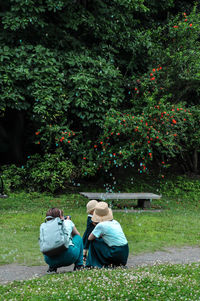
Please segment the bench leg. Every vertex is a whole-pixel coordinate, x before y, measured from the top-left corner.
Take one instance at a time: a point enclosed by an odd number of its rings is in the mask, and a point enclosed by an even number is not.
[[[151,208],[151,205],[150,200],[143,199],[139,199],[138,202],[137,208],[138,207],[143,209],[150,208]]]

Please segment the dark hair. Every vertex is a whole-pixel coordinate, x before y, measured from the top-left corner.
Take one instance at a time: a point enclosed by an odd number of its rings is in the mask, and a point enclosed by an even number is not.
[[[52,216],[54,218],[58,217],[63,216],[63,211],[58,208],[54,208],[56,207],[49,209],[46,214],[46,216]]]

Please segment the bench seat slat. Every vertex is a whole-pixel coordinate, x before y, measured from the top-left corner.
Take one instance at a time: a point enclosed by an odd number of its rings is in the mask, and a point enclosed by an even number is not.
[[[117,200],[122,199],[126,200],[131,199],[129,200],[138,199],[136,200],[143,199],[149,200],[154,199],[160,199],[161,197],[161,195],[159,195],[151,193],[102,193],[84,192],[80,192],[80,194],[88,198],[88,199],[107,200]]]

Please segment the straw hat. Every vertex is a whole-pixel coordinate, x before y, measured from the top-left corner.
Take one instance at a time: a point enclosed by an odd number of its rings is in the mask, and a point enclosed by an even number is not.
[[[111,209],[109,207],[108,209],[108,204],[105,202],[100,202],[96,205],[94,213],[92,217],[92,221],[96,223],[100,222],[113,220],[113,214]]]
[[[86,206],[87,210],[87,212],[88,214],[95,209],[96,206],[98,202],[95,200],[90,200],[87,204]]]

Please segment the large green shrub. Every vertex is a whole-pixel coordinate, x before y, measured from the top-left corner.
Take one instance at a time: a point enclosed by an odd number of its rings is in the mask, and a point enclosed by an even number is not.
[[[58,153],[54,154],[46,154],[43,158],[37,154],[30,157],[27,162],[24,166],[18,167],[14,165],[2,167],[3,173],[3,179],[5,184],[6,190],[22,189],[26,189],[30,191],[48,191],[54,193],[62,189],[63,190],[67,188],[70,184],[72,179],[76,178],[78,174],[77,170],[70,160],[66,158]]]
[[[161,101],[158,105],[150,105],[144,109],[142,114],[131,112],[127,113],[123,113],[113,110],[109,111],[107,115],[104,127],[104,132],[96,141],[96,161],[102,167],[107,169],[124,165],[129,165],[134,166],[140,172],[146,172],[150,166],[155,168],[155,164],[158,166],[168,167],[171,159],[175,158],[184,161],[185,156],[193,150],[200,148],[200,141],[197,134],[199,126],[199,112],[196,107],[187,108],[184,104],[175,105]],[[188,170],[194,170],[194,165],[189,166],[189,162],[184,166]]]
[[[33,172],[35,189],[43,187],[53,191],[65,185],[64,181],[74,168],[63,164],[54,168],[54,176],[51,180],[52,171],[50,167],[57,155],[57,148],[65,153],[59,163],[68,158],[80,171],[80,176],[95,175],[100,167],[106,169],[129,162],[138,166],[140,172],[149,162],[156,166],[169,159],[179,160],[186,170],[199,171],[199,141],[198,128],[199,110],[196,110],[199,98],[199,64],[200,60],[199,41],[199,7],[192,8],[194,2],[172,0],[168,1],[118,0],[111,1],[105,0],[101,1],[39,0],[36,6],[33,0],[1,0],[1,24],[0,37],[1,41],[0,58],[1,89],[0,98],[0,147],[1,157],[15,147],[17,151],[32,157],[23,164],[28,180]],[[17,111],[22,113],[24,132],[20,133],[20,139],[13,139],[12,125],[6,119],[11,110],[13,115]],[[190,110],[194,121],[189,117],[184,121],[181,114],[177,116],[177,123],[172,127],[164,112],[172,116],[172,105],[179,109],[184,101],[186,111]],[[28,175],[33,153],[38,153],[45,158],[43,162],[39,160]],[[149,136],[148,125],[154,127]],[[52,184],[46,186],[45,178]],[[12,185],[19,185],[17,178]],[[110,136],[110,131],[119,134]],[[148,143],[147,135],[153,139]],[[22,178],[20,170],[15,172]],[[120,156],[116,159],[116,154],[120,152]],[[160,113],[164,116],[160,120]],[[180,132],[175,137],[176,131]]]

